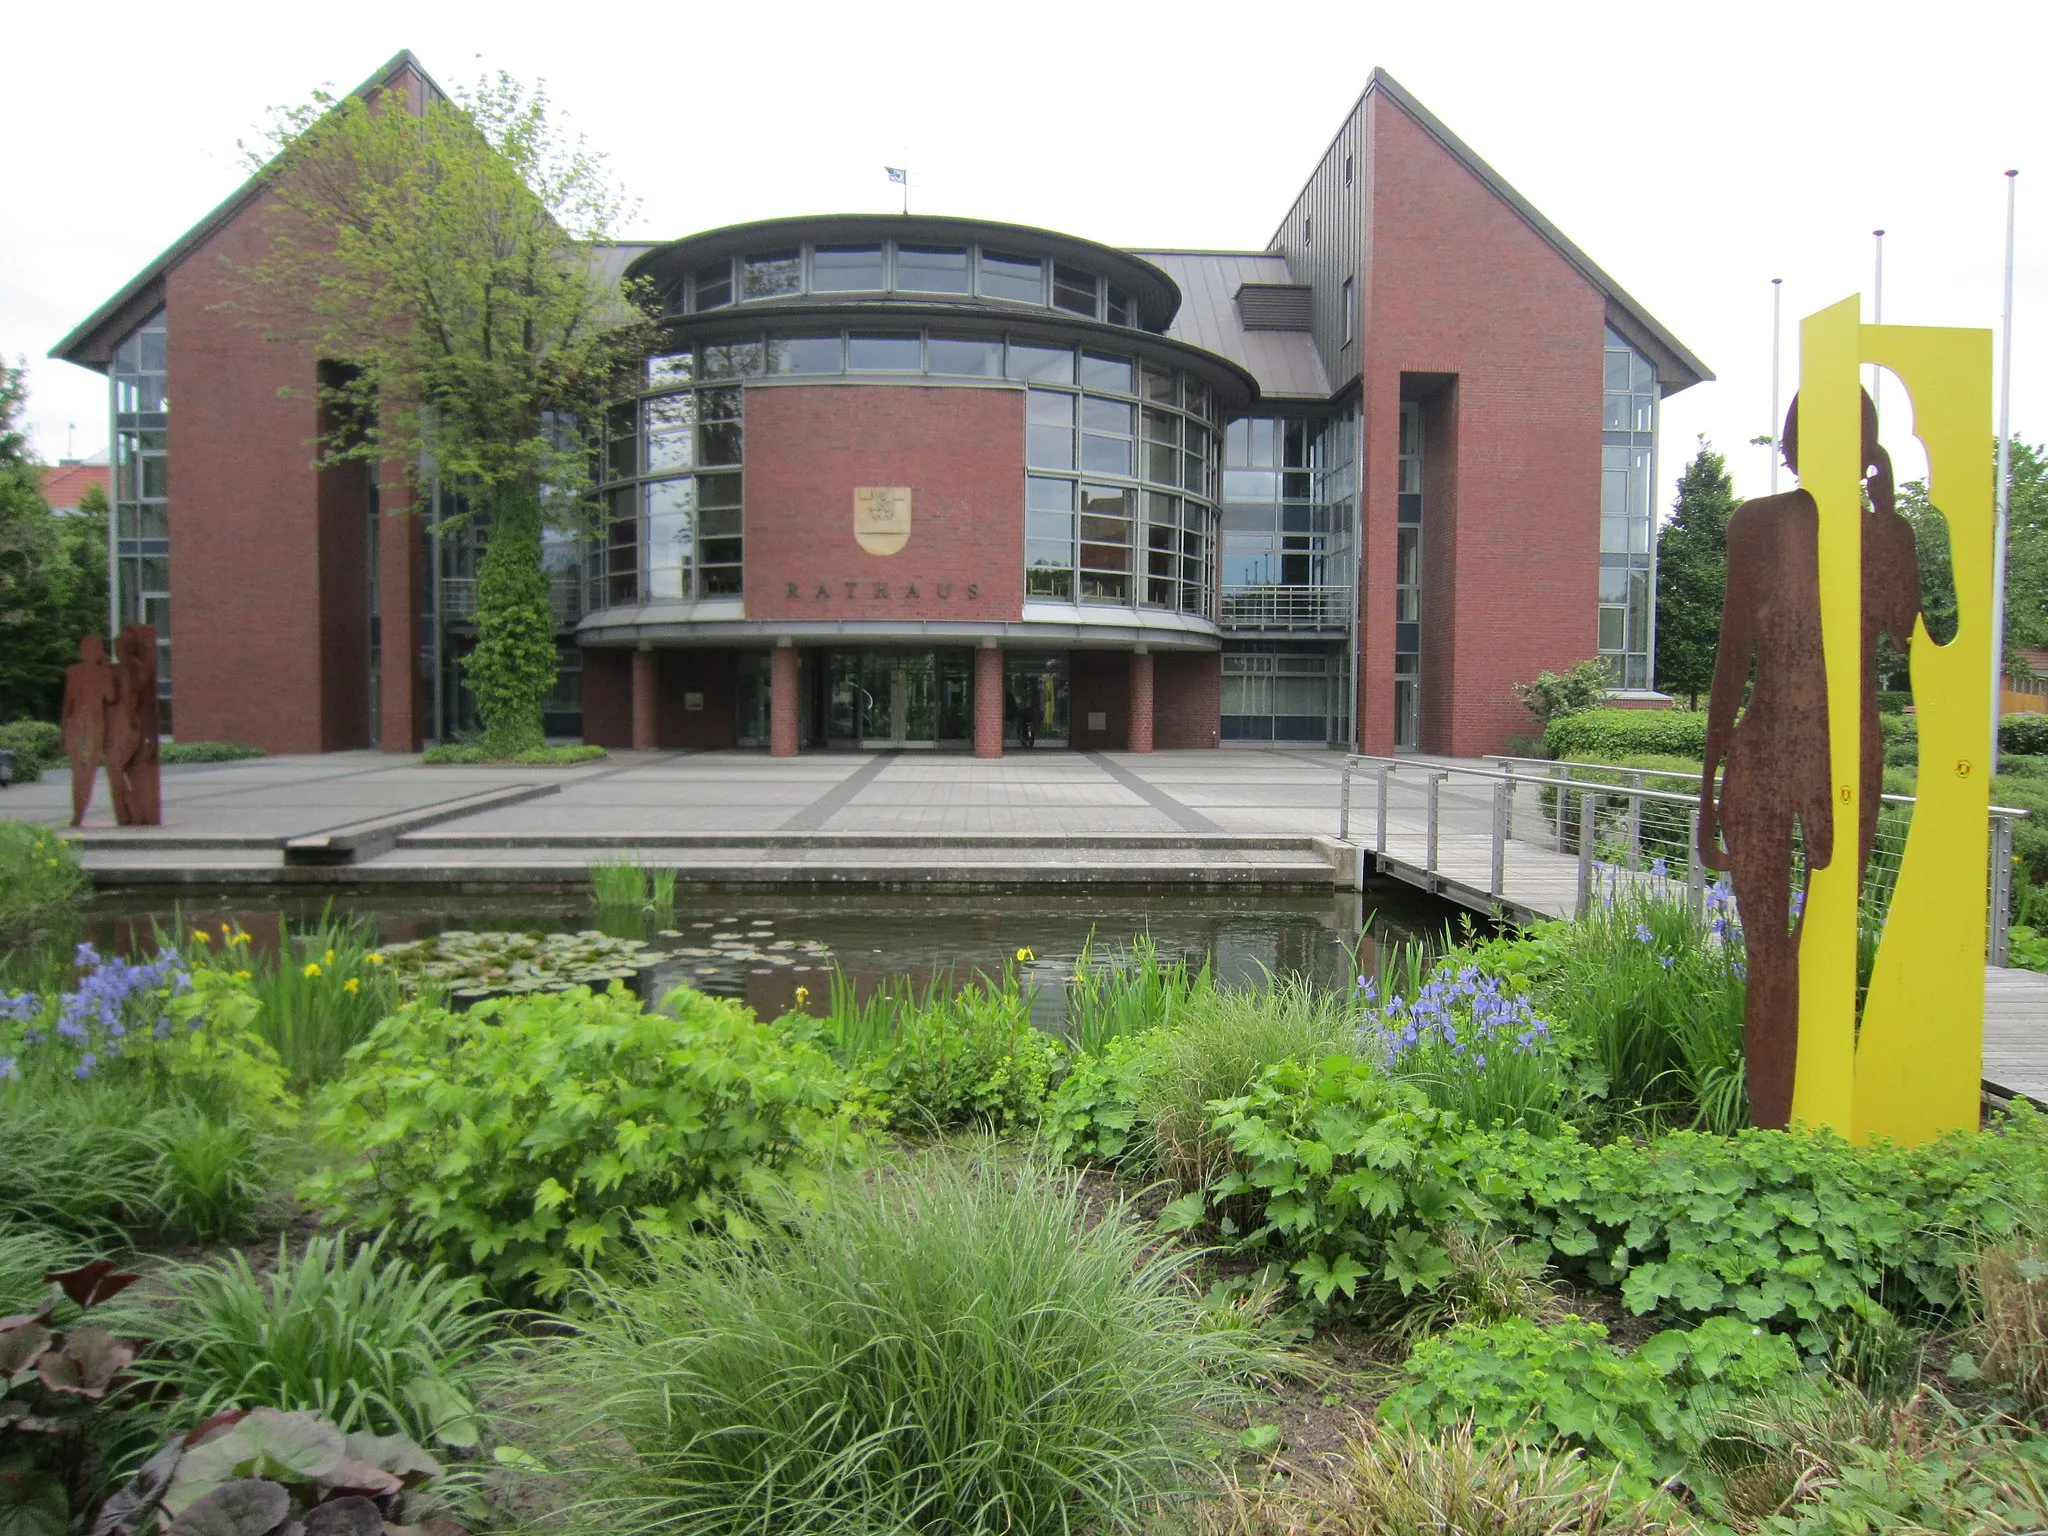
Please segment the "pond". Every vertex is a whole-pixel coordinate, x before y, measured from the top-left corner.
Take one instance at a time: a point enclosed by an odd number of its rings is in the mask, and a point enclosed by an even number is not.
[[[983,894],[860,891],[682,895],[660,914],[599,915],[581,894],[530,895],[352,891],[333,905],[373,924],[382,942],[395,943],[453,930],[571,931],[595,928],[644,939],[668,955],[647,980],[649,997],[681,984],[741,1000],[766,1017],[792,1007],[799,985],[822,1003],[837,967],[862,992],[899,977],[921,984],[947,972],[961,978],[1018,964],[1038,986],[1033,1021],[1057,1029],[1064,1015],[1064,981],[1090,940],[1100,953],[1148,936],[1166,959],[1207,960],[1224,983],[1253,984],[1268,974],[1297,974],[1328,986],[1349,985],[1355,951],[1370,969],[1384,947],[1438,935],[1459,910],[1399,885],[1362,894],[1165,893],[1098,887]],[[160,891],[102,892],[87,910],[80,936],[113,953],[150,948],[154,932],[239,925],[263,948],[274,947],[278,917],[307,922],[318,917],[330,894],[226,888],[215,892],[182,891],[174,904]]]

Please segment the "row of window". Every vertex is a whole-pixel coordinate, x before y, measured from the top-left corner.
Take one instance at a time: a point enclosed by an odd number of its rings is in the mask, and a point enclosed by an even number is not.
[[[109,378],[114,416],[111,446],[115,600],[120,624],[143,623],[155,626],[158,640],[159,728],[170,730],[171,660],[171,620],[169,587],[167,326],[165,312],[159,310],[116,347]]]
[[[982,246],[877,242],[838,244],[793,244],[721,259],[698,266],[664,294],[665,307],[669,313],[703,313],[746,302],[810,295],[878,295],[888,293],[918,297],[973,297],[1050,307],[1075,315],[1126,327],[1140,324],[1135,301],[1125,289],[1087,269],[1065,262]]]
[[[1027,478],[1026,541],[1026,596],[1033,599],[1169,609],[1208,619],[1212,614],[1213,568],[1211,563],[1213,511],[1206,503],[1147,489],[1034,475]]]
[[[1208,386],[1185,372],[1146,361],[1085,348],[1050,345],[1015,338],[951,335],[940,331],[876,329],[783,334],[679,347],[647,358],[641,391],[653,393],[712,383],[763,378],[855,374],[911,374],[964,379],[995,379],[1054,387],[1081,387],[1092,393],[1121,395],[1147,405],[1180,410],[1207,422],[1215,422],[1216,400]]]
[[[1607,329],[1604,374],[1598,648],[1618,687],[1652,687],[1654,438],[1658,397],[1654,366],[1611,328]]]

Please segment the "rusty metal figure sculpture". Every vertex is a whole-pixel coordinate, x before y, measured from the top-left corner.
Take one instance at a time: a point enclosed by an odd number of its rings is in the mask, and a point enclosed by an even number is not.
[[[98,634],[86,635],[79,643],[79,660],[67,668],[60,723],[62,739],[71,767],[73,816],[71,826],[81,826],[92,796],[93,787],[105,750],[109,714],[116,697],[115,669],[106,661],[104,643]]]
[[[161,824],[160,753],[157,720],[157,646],[154,626],[133,623],[123,628],[116,642],[116,697],[108,713],[106,754],[117,819],[122,825],[157,825]]]
[[[1759,1127],[1782,1128],[1790,1121],[1798,1044],[1800,907],[1807,880],[1795,877],[1795,849],[1807,873],[1832,863],[1837,838],[1830,784],[1828,707],[1820,622],[1818,510],[1811,494],[1803,489],[1746,502],[1730,517],[1724,613],[1711,692],[1700,800],[1701,862],[1730,874],[1743,926],[1748,962],[1744,1049],[1752,1118]],[[1875,660],[1880,635],[1904,653],[1921,607],[1917,555],[1911,524],[1895,511],[1890,457],[1878,442],[1875,407],[1863,396],[1863,482],[1870,505],[1863,540],[1862,786],[1857,833],[1858,870],[1868,866],[1880,802],[1883,755],[1877,712]],[[1797,399],[1784,426],[1784,462],[1797,473]]]

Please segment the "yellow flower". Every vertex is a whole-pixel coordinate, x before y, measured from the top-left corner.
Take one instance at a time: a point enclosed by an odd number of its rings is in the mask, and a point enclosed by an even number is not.
[[[229,945],[247,945],[250,941],[250,936],[245,932],[237,932],[232,935],[228,941]]]
[[[355,977],[350,977],[343,983],[343,989],[346,993],[355,994],[359,989],[359,982]]]
[[[1016,951],[1015,956],[1016,960],[1021,963],[1035,961],[1035,953],[1028,947],[1019,947]]]
[[[247,970],[239,970],[233,973],[236,980],[246,982],[252,979],[252,973]]]
[[[324,958],[325,965],[331,967],[335,964],[336,952],[331,948],[326,951]]]
[[[321,973],[321,967],[318,963],[308,962],[303,969],[303,975],[309,978],[318,977]]]
[[[229,937],[232,931],[229,923],[224,921],[219,925],[220,931],[224,938]]]
[[[194,942],[201,944],[206,944],[210,943],[210,935],[204,930],[194,930],[192,935]]]
[[[799,984],[794,990],[794,1000],[799,1007],[807,1005],[810,995],[808,987]]]
[[[372,965],[380,965],[384,963],[384,957],[381,952],[373,952],[366,954],[366,962]]]
[[[46,861],[50,867],[57,867],[60,861],[53,857]]]

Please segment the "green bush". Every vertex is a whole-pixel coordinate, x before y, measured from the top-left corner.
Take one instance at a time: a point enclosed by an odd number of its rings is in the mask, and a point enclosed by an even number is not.
[[[423,1269],[386,1249],[383,1237],[352,1247],[344,1236],[320,1236],[294,1255],[280,1239],[274,1264],[260,1273],[241,1251],[208,1263],[175,1264],[154,1275],[140,1299],[125,1306],[127,1329],[154,1345],[137,1367],[140,1378],[175,1392],[177,1423],[196,1424],[225,1409],[265,1407],[319,1412],[349,1433],[404,1434],[422,1442],[471,1447],[479,1440],[476,1399],[491,1324],[475,1278],[451,1279],[438,1265]]]
[[[1884,759],[1886,767],[1911,767],[1917,765],[1918,755],[1917,716],[1901,714],[1881,714],[1879,718],[1880,728],[1884,741]]]
[[[165,741],[160,746],[160,761],[168,765],[220,763],[267,756],[266,749],[236,743],[213,741]]]
[[[1881,714],[1903,714],[1912,704],[1912,694],[1908,691],[1880,691],[1877,695],[1878,708]]]
[[[1577,1446],[1621,1464],[1624,1485],[1639,1493],[1685,1473],[1710,1434],[1716,1417],[1740,1398],[1771,1390],[1800,1371],[1799,1355],[1786,1340],[1732,1317],[1713,1318],[1691,1329],[1658,1332],[1629,1354],[1608,1345],[1606,1328],[1576,1316],[1546,1326],[1519,1317],[1488,1325],[1464,1324],[1418,1343],[1404,1368],[1411,1381],[1380,1403],[1380,1417],[1424,1433],[1441,1433],[1467,1420],[1484,1436],[1511,1436],[1530,1444]]]
[[[1606,663],[1596,658],[1588,658],[1575,663],[1562,674],[1543,671],[1531,682],[1510,685],[1510,690],[1540,722],[1546,723],[1570,715],[1598,708],[1606,699],[1614,686],[1615,676]]]
[[[1151,1075],[1162,1067],[1161,1033],[1149,1032],[1116,1036],[1098,1052],[1077,1055],[1046,1101],[1042,1126],[1049,1155],[1061,1161],[1076,1160],[1115,1164],[1142,1144],[1141,1116]]]
[[[63,762],[65,758],[60,726],[54,723],[34,720],[20,720],[0,726],[0,750],[11,750],[17,755],[16,771],[18,782],[35,782],[42,772]]]
[[[919,999],[906,988],[899,994],[883,1038],[848,1063],[875,1110],[903,1131],[926,1132],[973,1126],[1008,1128],[1037,1123],[1052,1076],[1066,1053],[1059,1042],[1032,1026],[1030,995],[1021,989],[1013,972],[1000,979],[979,978],[950,995],[936,984]]]
[[[2009,714],[2001,717],[1999,733],[2001,751],[2021,755],[2048,755],[2048,714]]]
[[[594,1289],[594,1316],[571,1336],[544,1344],[536,1367],[566,1423],[581,1528],[611,1532],[687,1531],[705,1536],[874,1536],[900,1532],[1133,1533],[1154,1529],[1167,1499],[1213,1477],[1220,1417],[1249,1403],[1247,1381],[1281,1363],[1254,1328],[1226,1326],[1189,1281],[1189,1254],[1161,1251],[1123,1212],[1091,1210],[1073,1178],[983,1156],[925,1156],[904,1169],[844,1180],[820,1203],[744,1245],[705,1240],[656,1253],[642,1284]],[[602,1433],[578,1432],[595,1412]]]
[[[840,1107],[843,1075],[817,1047],[785,1038],[738,1005],[679,988],[651,1013],[615,982],[611,989],[490,999],[462,1013],[415,1002],[383,1022],[349,1055],[346,1072],[321,1097],[320,1135],[335,1160],[306,1181],[302,1194],[336,1220],[367,1230],[395,1224],[407,1240],[455,1267],[478,1269],[501,1294],[561,1295],[582,1267],[615,1267],[647,1241],[707,1223],[752,1233],[749,1209],[787,1180],[808,1184],[819,1165],[848,1157],[854,1142]]]
[[[257,1124],[241,1114],[215,1119],[188,1105],[154,1112],[140,1129],[154,1157],[156,1178],[151,1201],[157,1221],[167,1230],[201,1243],[221,1242],[252,1231],[271,1187],[270,1169],[277,1142]]]
[[[1706,713],[1666,710],[1594,709],[1552,720],[1545,729],[1545,743],[1550,755],[1556,759],[1604,763],[1624,757],[1648,754],[1674,756],[1699,763],[1705,756]]]
[[[75,843],[51,829],[27,823],[0,821],[0,945],[25,945],[36,936],[59,928],[71,919],[90,891],[90,878],[79,863]]]
[[[423,760],[424,765],[477,765],[566,766],[602,759],[609,755],[605,747],[589,744],[528,747],[504,756],[480,744],[452,743],[435,746],[424,751]]]

